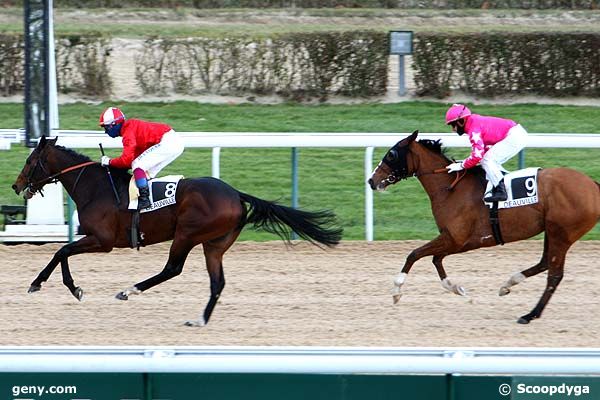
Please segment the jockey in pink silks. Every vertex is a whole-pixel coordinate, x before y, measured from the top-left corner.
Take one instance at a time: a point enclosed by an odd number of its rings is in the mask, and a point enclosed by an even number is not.
[[[487,202],[502,201],[507,199],[506,189],[503,180],[504,170],[502,164],[517,154],[525,147],[527,139],[527,132],[521,125],[511,120],[496,117],[473,114],[465,105],[455,104],[448,109],[446,116],[446,124],[451,125],[453,130],[460,135],[467,133],[472,147],[472,151],[469,157],[461,162],[455,162],[446,167],[450,173],[474,167],[479,164],[485,170],[487,179],[493,186],[492,192],[483,199]]]

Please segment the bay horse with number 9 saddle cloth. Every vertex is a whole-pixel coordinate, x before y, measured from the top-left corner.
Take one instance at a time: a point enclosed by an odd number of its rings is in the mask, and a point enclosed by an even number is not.
[[[422,257],[433,256],[433,261],[444,288],[457,294],[464,295],[465,291],[461,286],[451,283],[446,274],[442,262],[446,256],[484,247],[494,246],[498,244],[490,223],[488,206],[483,201],[485,186],[482,169],[475,168],[449,175],[445,167],[453,162],[442,153],[440,141],[417,140],[418,130],[400,141],[387,152],[368,180],[370,187],[374,190],[382,191],[403,179],[413,176],[419,180],[430,198],[433,215],[440,233],[435,239],[414,250],[409,254],[401,271],[395,279],[393,296],[395,304],[400,298],[402,286],[413,264]],[[517,322],[525,324],[539,317],[562,279],[566,253],[573,244],[596,225],[600,217],[600,184],[580,172],[567,168],[549,168],[538,170],[527,170],[520,176],[516,176],[507,187],[513,187],[512,198],[500,207],[497,218],[504,242],[521,241],[545,231],[543,253],[539,263],[513,275],[500,289],[500,296],[508,294],[513,286],[534,275],[548,270],[546,287],[539,301],[531,312],[519,318]]]
[[[217,178],[180,179],[176,185],[171,182],[164,183],[156,193],[162,193],[167,198],[174,197],[174,203],[140,215],[139,227],[144,233],[144,244],[152,244],[172,240],[168,261],[161,272],[117,294],[118,299],[127,300],[130,295],[139,294],[181,273],[188,254],[197,244],[202,244],[210,282],[210,299],[199,319],[187,322],[187,326],[201,326],[207,323],[225,285],[222,261],[223,255],[237,239],[244,226],[250,224],[279,236],[289,243],[291,231],[314,244],[333,246],[341,240],[342,229],[338,227],[333,213],[327,210],[312,212],[294,209],[240,192]],[[69,269],[68,258],[73,255],[92,252],[110,252],[114,247],[122,248],[131,246],[127,232],[131,229],[131,217],[126,198],[131,175],[122,169],[111,169],[111,179],[101,165],[80,154],[55,144],[57,139],[48,140],[43,136],[34,150],[29,156],[13,187],[16,194],[23,193],[25,198],[30,198],[48,183],[60,181],[76,204],[81,227],[85,236],[77,241],[63,246],[33,281],[29,289],[29,293],[38,291],[60,262],[62,271],[63,283],[78,300],[82,300],[83,290],[75,285]],[[115,193],[110,185],[114,181]],[[116,198],[120,199],[121,204],[116,204]]]

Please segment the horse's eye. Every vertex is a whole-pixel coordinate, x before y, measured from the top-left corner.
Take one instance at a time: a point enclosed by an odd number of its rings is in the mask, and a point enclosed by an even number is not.
[[[398,158],[398,154],[397,150],[393,149],[392,149],[387,153],[386,158],[386,160],[392,162],[396,161]]]

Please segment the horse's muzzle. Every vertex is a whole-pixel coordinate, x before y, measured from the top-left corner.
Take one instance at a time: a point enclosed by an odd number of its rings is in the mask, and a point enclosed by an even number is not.
[[[387,186],[385,181],[379,181],[379,183],[377,185],[375,182],[371,177],[367,182],[372,190],[381,192],[385,190]]]
[[[36,193],[32,191],[30,186],[28,185],[23,188],[21,187],[16,183],[12,185],[12,188],[17,195],[18,195],[22,194],[24,199],[29,200]]]
[[[373,191],[374,189],[375,191],[375,186],[374,182],[372,178],[369,178],[367,182]],[[14,184],[13,187],[14,189]]]

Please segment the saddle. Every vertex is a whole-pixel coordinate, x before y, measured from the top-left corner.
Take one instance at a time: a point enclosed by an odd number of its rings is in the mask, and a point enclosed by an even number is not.
[[[150,212],[176,203],[175,195],[179,181],[183,179],[183,175],[170,175],[165,177],[150,179],[148,182],[151,206],[140,211],[142,213]],[[135,183],[135,179],[132,177],[129,184],[129,210],[137,210],[137,204],[139,196],[139,191]]]
[[[132,217],[131,226],[128,230],[128,235],[130,242],[130,248],[135,248],[139,251],[140,246],[144,246],[144,233],[140,231],[139,226],[141,213],[146,213],[154,211],[161,208],[176,204],[176,199],[175,195],[179,181],[183,179],[183,175],[171,175],[163,177],[152,179],[148,181],[151,206],[142,210],[137,209],[138,203],[139,191],[132,176],[129,185],[129,201],[128,210],[132,212]]]
[[[503,245],[504,243],[499,223],[498,210],[523,206],[534,204],[538,202],[537,179],[538,172],[540,168],[526,168],[506,174],[503,178],[507,193],[508,198],[504,201],[488,202],[484,202],[489,211],[489,218],[493,234],[497,244]],[[493,187],[489,181],[483,196],[485,197]]]

